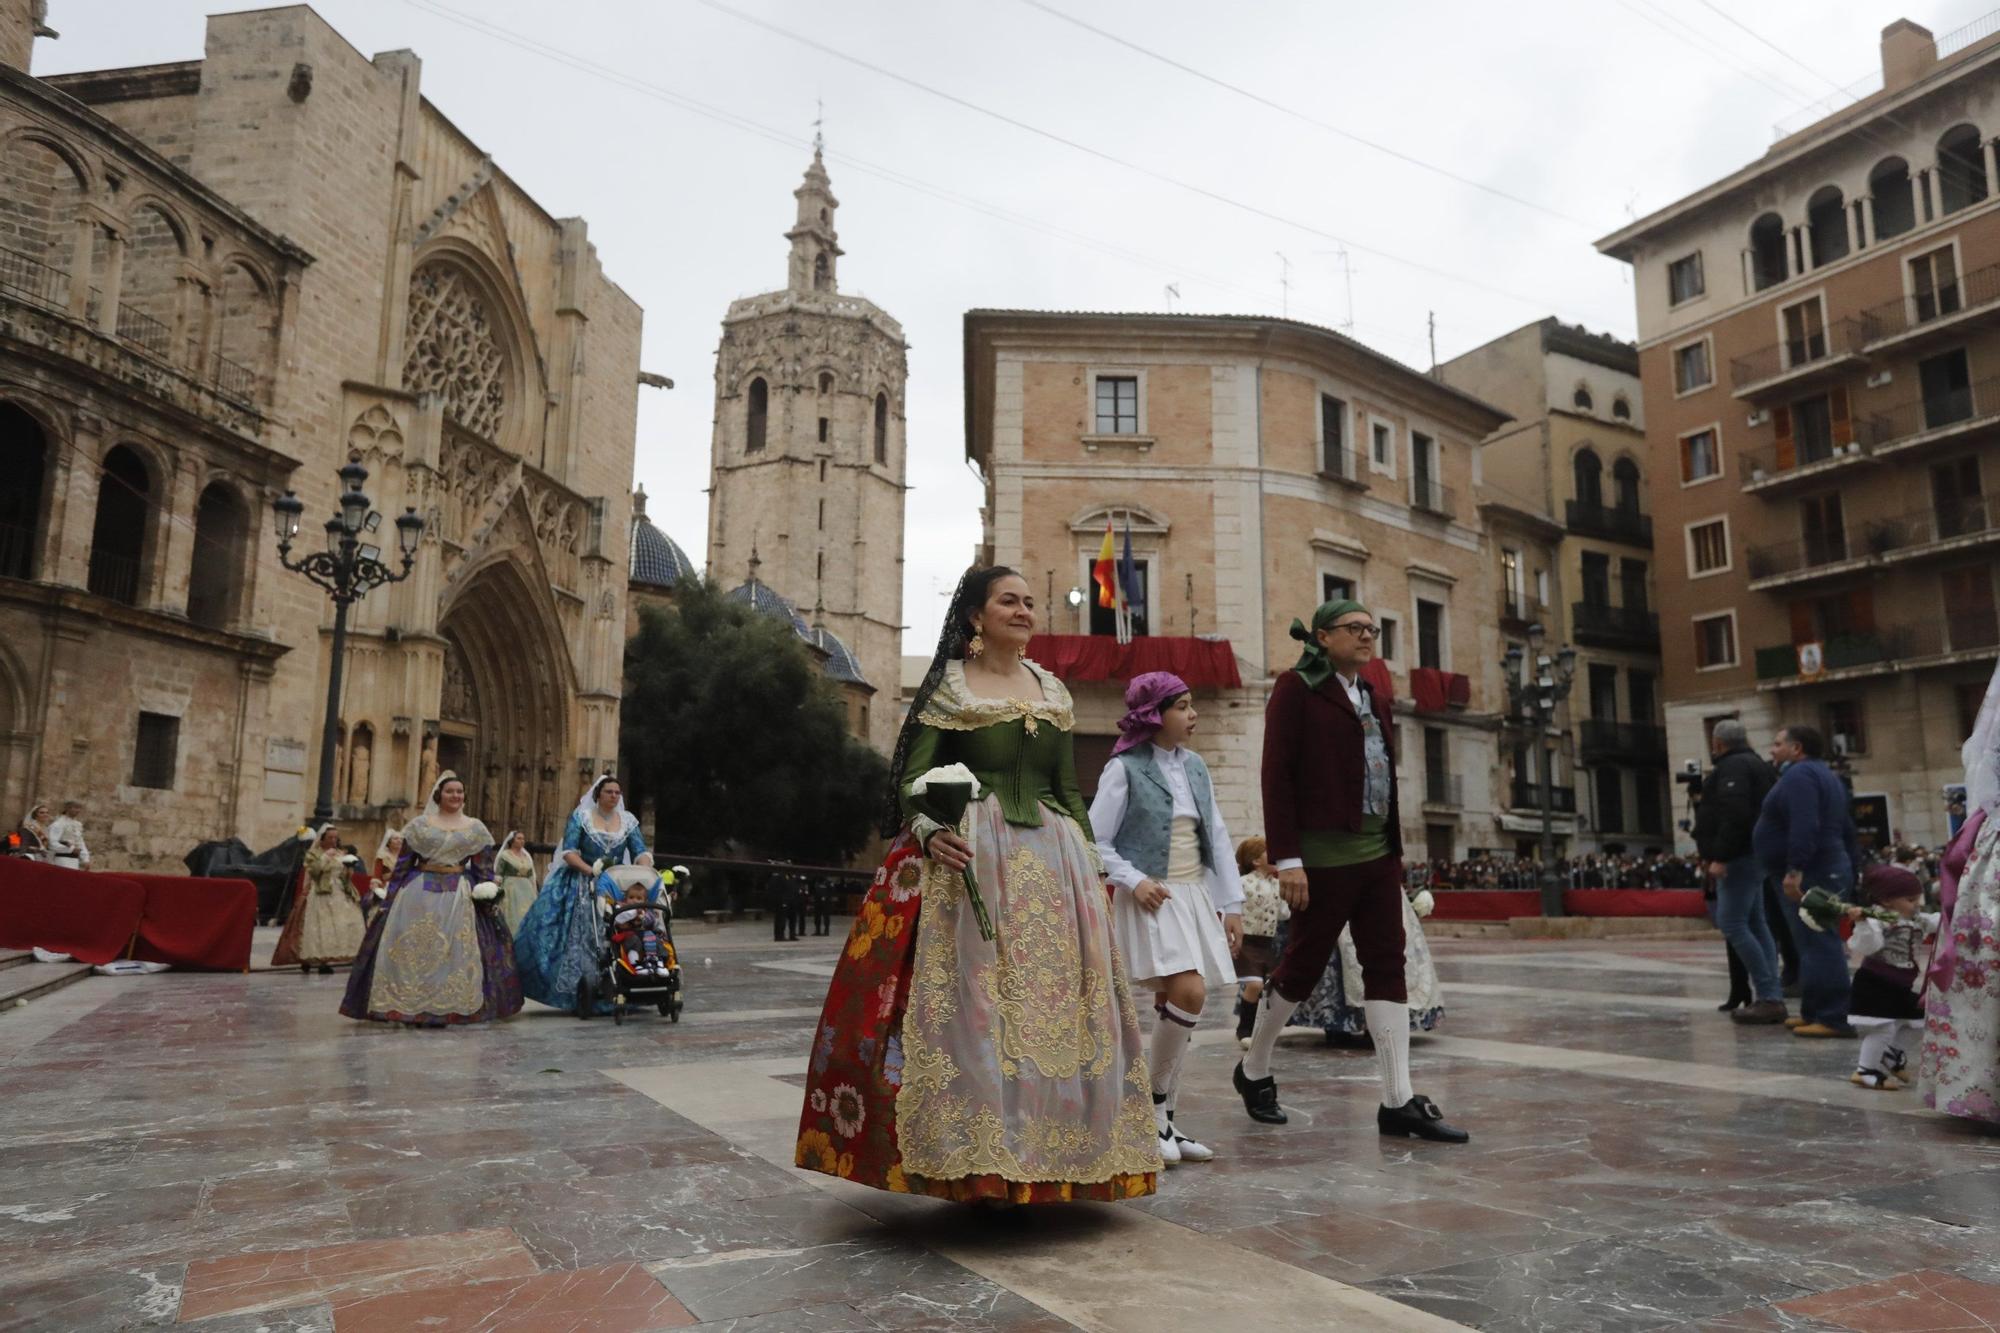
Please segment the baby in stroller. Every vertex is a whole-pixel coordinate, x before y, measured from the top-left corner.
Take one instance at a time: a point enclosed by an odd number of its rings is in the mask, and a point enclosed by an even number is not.
[[[626,887],[623,899],[612,917],[611,943],[620,953],[627,968],[636,976],[664,978],[669,975],[671,965],[661,912],[648,900],[647,889],[642,884],[634,883]]]
[[[682,976],[671,928],[673,874],[656,872],[650,867],[622,866],[610,868],[605,874],[620,895],[617,901],[602,900],[609,919],[600,992],[611,998],[614,1021],[621,1024],[633,1003],[652,1005],[671,1022],[678,1022],[682,1007]]]

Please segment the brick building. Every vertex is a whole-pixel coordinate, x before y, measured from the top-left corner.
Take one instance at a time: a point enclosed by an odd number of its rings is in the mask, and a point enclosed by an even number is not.
[[[1266,317],[975,311],[965,319],[967,454],[986,482],[983,557],[1016,567],[1047,602],[1052,640],[1036,645],[1044,660],[1080,663],[1067,677],[1078,704],[1078,769],[1091,789],[1115,739],[1123,686],[1079,640],[1104,640],[1114,629],[1092,597],[1069,606],[1068,590],[1090,590],[1089,572],[1108,523],[1130,538],[1146,591],[1136,662],[1181,657],[1208,673],[1193,682],[1204,718],[1196,743],[1214,771],[1223,814],[1239,837],[1262,826],[1258,767],[1269,682],[1297,658],[1289,623],[1341,592],[1364,599],[1388,630],[1382,645],[1398,696],[1404,835],[1412,856],[1513,845],[1499,824],[1497,723],[1484,674],[1500,651],[1490,600],[1489,554],[1479,524],[1476,445],[1506,414],[1324,328]]]
[[[2000,520],[1988,488],[2000,492],[2000,183],[1994,156],[2000,125],[2000,39],[1970,31],[1940,39],[1902,20],[1883,30],[1881,89],[1780,139],[1757,161],[1598,242],[1601,251],[1633,265],[1658,570],[1667,723],[1674,760],[1705,756],[1705,729],[1721,716],[1739,716],[1760,738],[1786,720],[1819,725],[1847,757],[1863,824],[1935,844],[1946,834],[1941,786],[1960,778],[1959,752],[2000,646],[1994,575]]]
[[[410,812],[440,766],[466,776],[472,809],[494,825],[554,834],[586,776],[616,751],[641,312],[601,271],[582,220],[551,217],[421,95],[421,62],[408,51],[364,57],[304,6],[222,15],[209,20],[203,60],[38,79],[26,72],[36,5],[0,5],[0,148],[9,189],[0,205],[0,447],[12,485],[0,513],[0,800],[12,812],[38,799],[85,799],[100,864],[171,868],[196,840],[232,834],[266,845],[297,825],[314,797],[332,607],[320,590],[277,565],[271,500],[295,488],[314,526],[333,509],[338,466],[357,455],[371,471],[366,490],[387,517],[413,505],[427,523],[413,578],[369,595],[352,618],[335,796],[355,840]]]

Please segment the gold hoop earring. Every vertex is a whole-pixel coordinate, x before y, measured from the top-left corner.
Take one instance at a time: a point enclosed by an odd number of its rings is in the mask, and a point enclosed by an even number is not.
[[[985,647],[982,635],[976,630],[967,644],[967,654],[969,658],[976,659],[982,655]]]
[[[1028,660],[1028,655],[1025,645],[1017,651],[1017,659],[1024,662]]]

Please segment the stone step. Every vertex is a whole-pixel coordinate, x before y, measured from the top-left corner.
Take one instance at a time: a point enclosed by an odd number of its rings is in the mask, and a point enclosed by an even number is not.
[[[33,955],[31,951],[21,951],[9,949],[0,949],[0,971],[21,965],[33,962]]]
[[[0,973],[0,1014],[17,1007],[22,1002],[42,998],[64,987],[86,979],[92,975],[91,965],[73,962],[58,964],[37,963],[11,967]]]

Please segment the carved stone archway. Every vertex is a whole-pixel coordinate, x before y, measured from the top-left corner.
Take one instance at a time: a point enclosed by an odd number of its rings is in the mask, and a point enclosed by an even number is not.
[[[571,666],[546,586],[536,589],[520,562],[503,558],[486,565],[465,582],[440,621],[440,631],[446,642],[440,712],[440,762],[466,779],[468,809],[486,823],[497,839],[515,827],[527,832],[531,842],[560,838],[563,820],[575,803],[564,782],[574,749],[575,685]]]

